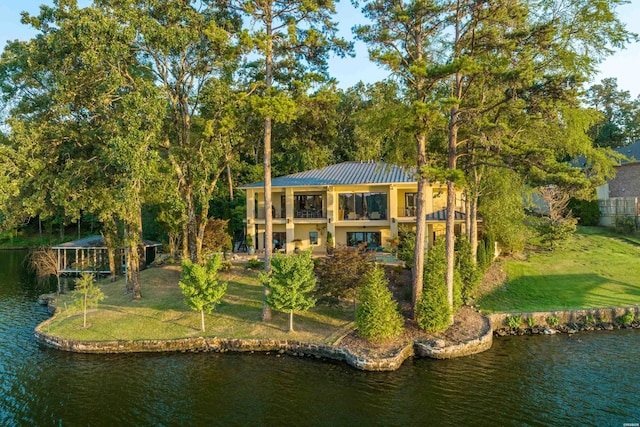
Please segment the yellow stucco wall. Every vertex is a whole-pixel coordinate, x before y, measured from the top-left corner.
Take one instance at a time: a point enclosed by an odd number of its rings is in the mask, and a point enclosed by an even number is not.
[[[293,240],[297,239],[301,240],[300,247],[303,250],[310,248],[309,232],[318,232],[318,245],[314,245],[314,253],[324,253],[326,249],[326,233],[331,230],[336,245],[347,243],[346,232],[380,232],[382,247],[388,246],[387,240],[397,234],[398,218],[406,218],[405,193],[417,193],[417,184],[393,184],[391,185],[362,185],[301,188],[274,189],[272,200],[276,210],[280,213],[281,195],[286,195],[286,219],[278,215],[274,218],[273,232],[286,232],[286,244],[287,252],[292,252],[295,247]],[[340,217],[339,198],[340,193],[366,193],[369,192],[387,192],[387,219],[352,221],[344,220],[344,216]],[[259,212],[258,218],[254,217],[254,200],[258,200],[258,209],[264,209],[263,189],[247,189],[247,231],[255,236],[255,227],[258,227],[258,250],[264,250],[264,214]],[[293,208],[295,196],[301,194],[323,194],[323,208],[326,218],[303,219],[294,217],[295,213]],[[446,208],[446,186],[428,187],[427,194],[427,214]],[[444,223],[430,226],[427,238],[431,242],[434,233],[439,236],[444,234]]]

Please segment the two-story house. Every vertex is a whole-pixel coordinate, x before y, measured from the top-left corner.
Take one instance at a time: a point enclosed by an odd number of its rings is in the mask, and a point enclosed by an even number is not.
[[[303,250],[312,247],[314,252],[322,253],[326,251],[327,233],[331,233],[336,245],[355,246],[363,242],[373,249],[388,246],[389,239],[397,237],[400,224],[407,224],[415,228],[416,217],[417,183],[415,177],[415,169],[386,164],[381,162],[347,162],[303,172],[272,179],[273,248],[291,253],[297,247]],[[263,181],[239,187],[246,191],[247,215],[246,219],[247,235],[254,240],[254,248],[264,250],[264,186]],[[447,188],[444,184],[434,184],[428,188],[427,207],[427,244],[445,233]],[[458,193],[455,220],[457,233],[463,229],[465,220],[461,199]]]

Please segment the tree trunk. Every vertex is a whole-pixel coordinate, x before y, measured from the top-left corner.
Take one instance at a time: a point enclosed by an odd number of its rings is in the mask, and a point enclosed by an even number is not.
[[[426,192],[428,183],[426,178],[421,174],[421,168],[427,165],[426,146],[426,134],[423,133],[416,136],[418,156],[417,168],[418,172],[418,188],[416,212],[416,239],[414,255],[414,263],[412,271],[412,317],[415,317],[417,305],[421,298],[423,287],[424,266],[425,252],[425,243],[427,231],[426,216],[427,196]]]
[[[188,226],[187,222],[183,221],[182,224],[182,243],[181,258],[184,259],[189,259],[188,235]]]
[[[140,263],[139,253],[140,233],[137,229],[137,220],[134,223],[125,225],[127,227],[126,248],[128,256],[127,264],[128,284],[128,290],[131,294],[132,300],[139,300],[141,296],[139,277],[139,261]]]
[[[453,323],[453,315],[454,301],[453,297],[454,293],[454,281],[455,243],[454,225],[455,215],[455,183],[449,179],[447,182],[447,205],[446,228],[446,239],[445,243],[447,266],[445,280],[447,291],[447,299],[449,307],[451,311],[451,316],[450,323]]]
[[[232,178],[231,174],[230,165],[231,164],[227,163],[226,168],[228,185],[229,189],[229,195],[230,201],[234,201],[234,192]]]
[[[455,239],[454,229],[455,219],[455,209],[456,195],[455,182],[450,179],[447,180],[446,235],[446,243],[445,241],[447,267],[446,271],[445,280],[447,291],[447,298],[451,313],[450,323],[453,324],[454,310],[454,299],[453,301],[454,287]],[[457,145],[458,120],[460,112],[457,105],[451,108],[449,126],[448,149],[448,169],[453,172],[456,168],[457,154]],[[457,86],[461,87],[460,77],[457,74]]]
[[[204,332],[205,332],[205,315],[204,310],[201,310],[201,331]]]
[[[294,313],[292,309],[289,314],[289,328],[288,332],[292,332],[294,331],[293,324],[293,315]]]
[[[86,324],[87,306],[87,290],[85,289],[84,293],[85,291],[83,302],[84,302],[83,307],[83,328],[87,329],[86,328]]]
[[[109,218],[103,221],[104,231],[103,236],[107,250],[107,254],[111,278],[111,282],[117,281],[117,274],[118,274],[115,256],[117,250],[119,245],[116,245],[117,237],[117,226],[113,217],[111,215]]]
[[[272,235],[273,229],[271,204],[272,206],[271,183],[271,148],[272,126],[272,119],[270,115],[266,116],[264,126],[264,206],[265,214],[264,267],[266,272],[270,272],[271,268],[270,264],[271,260],[272,244],[273,239]],[[268,97],[271,91],[273,76],[273,47],[272,18],[269,10],[268,16],[265,23],[266,31],[267,46],[265,58],[265,91]],[[272,316],[270,307],[266,301],[270,291],[266,286],[264,289],[264,298],[262,310],[262,321],[266,322],[271,320]]]
[[[474,191],[472,199],[470,205],[470,210],[469,214],[470,218],[470,233],[469,239],[471,247],[471,254],[473,265],[477,264],[477,252],[478,242],[477,219],[477,211],[478,199],[477,192]]]
[[[471,203],[470,198],[470,191],[465,189],[464,194],[464,203],[465,225],[465,233],[470,242],[470,235],[471,225],[470,212],[471,208],[470,207]]]

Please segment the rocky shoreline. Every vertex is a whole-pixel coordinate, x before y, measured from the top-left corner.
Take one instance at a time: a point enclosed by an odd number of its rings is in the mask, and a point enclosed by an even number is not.
[[[496,313],[488,315],[494,331],[494,335],[498,337],[507,336],[570,334],[586,331],[609,331],[623,329],[640,329],[640,306],[632,306],[628,307],[621,307],[543,312],[513,313]],[[508,324],[510,323],[519,323],[518,328]]]
[[[332,345],[283,340],[259,339],[235,339],[215,337],[200,337],[164,340],[143,340],[85,341],[68,339],[47,333],[48,325],[56,315],[37,326],[34,331],[36,341],[49,347],[70,352],[100,354],[128,353],[175,352],[253,352],[286,354],[299,357],[309,357],[342,361],[357,369],[367,371],[396,371],[408,358],[417,357],[444,359],[467,356],[488,350],[493,344],[493,330],[489,318],[477,313],[481,317],[482,327],[477,335],[457,342],[441,339],[415,339],[398,346],[383,354],[365,354],[358,348],[352,348],[348,342],[341,343],[343,337]],[[39,300],[42,305],[49,305],[49,310],[55,312],[53,297],[42,295]]]
[[[518,336],[544,334],[544,335],[565,334],[573,334],[586,331],[610,331],[624,329],[640,329],[640,322],[636,321],[629,324],[613,323],[583,324],[578,324],[574,323],[555,327],[512,328],[501,328],[494,331],[494,335],[498,337],[511,336]]]

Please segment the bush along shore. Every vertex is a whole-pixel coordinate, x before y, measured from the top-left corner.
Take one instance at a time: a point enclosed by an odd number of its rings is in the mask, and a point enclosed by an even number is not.
[[[640,306],[631,307],[603,308],[596,309],[543,312],[513,313],[502,313],[490,314],[489,318],[493,328],[495,336],[524,335],[533,335],[540,334],[551,335],[559,333],[573,334],[584,331],[607,331],[623,329],[640,329]]]

